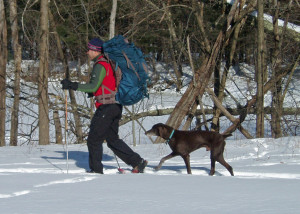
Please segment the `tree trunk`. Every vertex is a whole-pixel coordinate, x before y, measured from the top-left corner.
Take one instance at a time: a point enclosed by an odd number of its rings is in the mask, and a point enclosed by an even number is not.
[[[281,79],[275,82],[272,91],[272,104],[273,110],[271,114],[271,127],[272,137],[277,138],[282,136],[282,133],[280,125],[281,121],[281,116],[283,116],[279,113],[283,111],[280,107],[281,92],[282,90],[281,83]],[[280,51],[281,47],[280,46],[280,37],[278,28],[278,24],[279,12],[280,2],[277,2],[277,0],[274,0],[275,13],[273,17],[273,26],[274,42],[275,46],[274,50],[272,54],[272,67],[273,77],[277,76],[279,72],[279,69],[278,64],[279,66],[281,62]]]
[[[221,85],[221,59],[219,58],[216,66],[214,70],[214,92],[215,94],[222,103],[223,97],[223,96],[221,97],[219,96],[222,90],[224,90],[225,87]],[[213,119],[211,125],[211,131],[214,131],[219,132],[220,126],[219,122],[219,118],[221,113],[220,109],[214,104],[213,110],[214,109]],[[228,71],[224,69],[223,76],[226,72],[226,77],[228,72]]]
[[[71,106],[74,111],[73,112],[75,113],[73,113],[75,124],[75,133],[77,138],[77,142],[79,143],[83,143],[83,139],[82,124],[77,109],[78,108],[76,99],[74,91],[70,90],[69,93],[70,94]],[[61,41],[57,32],[56,28],[56,24],[54,20],[53,16],[50,10],[49,9],[49,14],[50,22],[54,32],[54,34],[56,41],[57,46],[59,55],[63,63],[64,68],[64,72],[68,75],[65,76],[69,76],[69,68],[67,60],[64,54],[64,53],[63,49],[61,45]]]
[[[115,23],[117,8],[117,0],[113,0],[112,2],[112,6],[110,18],[109,33],[109,39],[113,38],[115,35]]]
[[[253,11],[253,7],[256,1],[252,0],[248,5],[243,8],[238,8],[239,4],[236,0],[232,6],[226,21],[223,26],[222,30],[219,32],[218,36],[211,49],[209,53],[205,57],[199,70],[195,71],[194,80],[189,86],[182,97],[176,105],[174,110],[168,119],[166,123],[176,129],[178,129],[188,112],[192,112],[193,113],[191,108],[194,104],[196,102],[196,98],[201,99],[203,95],[215,66],[218,55],[219,56],[221,49],[225,47],[237,23],[238,23],[248,14]],[[156,144],[160,141],[156,140]]]
[[[217,56],[218,56],[224,37],[224,32],[220,32],[218,37],[215,43],[210,56],[206,57],[205,60],[199,70],[195,72],[194,79],[195,77],[195,81],[191,83],[187,89],[182,97],[176,105],[174,110],[168,119],[166,123],[176,129],[180,126],[185,116],[189,111],[198,97],[201,99],[208,83],[211,75],[214,69],[213,69],[215,65]],[[194,86],[194,82],[196,83]]]
[[[222,102],[225,96],[224,91],[227,79],[228,72],[231,66],[232,66],[234,55],[236,51],[238,36],[240,32],[241,27],[245,24],[246,18],[244,18],[241,23],[238,23],[238,24],[234,31],[232,40],[232,44],[230,50],[231,51],[226,52],[225,58],[226,62],[222,77],[219,73],[218,79],[219,78],[218,84],[219,84],[217,88],[215,88],[216,93],[215,93],[218,98],[219,101]],[[219,132],[219,119],[221,112],[220,108],[215,107],[215,111],[214,116],[212,123],[211,130]],[[243,3],[242,8],[244,4],[244,0]],[[219,71],[217,72],[220,72],[220,68]],[[221,65],[218,66],[221,67]]]
[[[61,122],[59,116],[58,110],[54,109],[56,110],[53,110],[53,117],[55,128],[56,144],[62,144],[62,129]]]
[[[17,146],[18,142],[18,121],[20,97],[20,81],[21,67],[22,57],[21,46],[19,43],[18,27],[17,10],[17,5],[16,0],[11,0],[10,3],[10,19],[12,35],[12,39],[14,55],[15,70],[14,85],[14,101],[12,109],[11,120],[10,141],[10,145],[13,146]]]
[[[273,73],[273,77],[277,77],[281,73],[282,55],[282,45],[283,39],[287,30],[287,26],[290,13],[292,0],[289,1],[288,8],[285,20],[284,25],[281,31],[281,36],[279,32],[278,20],[279,16],[280,2],[276,0],[272,2],[274,3],[275,13],[273,17],[273,26],[274,42],[275,46],[272,55],[272,66],[271,66]],[[282,78],[275,82],[273,87],[272,94],[272,105],[273,109],[271,116],[271,125],[272,137],[277,138],[282,137],[282,133],[281,124],[283,112],[283,103],[285,96],[285,92],[288,87],[289,82],[290,84],[291,74],[286,83],[285,90],[283,90],[284,84]]]
[[[289,68],[284,71],[283,71],[278,75],[269,80],[264,86],[264,90],[263,93],[265,94],[270,90],[271,90],[274,85],[274,82],[276,82],[287,75],[288,73],[289,75],[289,80],[288,80],[289,82],[291,78],[299,63],[300,57],[300,55],[299,54],[293,65]],[[246,114],[243,115],[244,119],[249,112],[251,107],[254,106],[255,106],[257,100],[257,96],[253,96],[251,100],[248,100],[248,101],[244,108],[248,109],[247,110]],[[228,129],[223,132],[226,133],[231,132],[228,130],[232,128],[228,128]],[[293,115],[296,114],[297,110],[297,108],[295,113],[292,113]],[[285,92],[286,93],[287,89]],[[241,120],[240,123],[242,122]],[[289,114],[288,112],[287,114]]]
[[[256,137],[260,138],[264,137],[264,95],[263,91],[264,91],[263,87],[264,75],[264,26],[264,16],[263,18],[264,7],[263,5],[264,1],[262,0],[258,0],[257,4],[258,8],[258,18],[257,16],[258,24],[257,45],[257,67],[256,71],[257,91],[257,97],[256,106],[257,110],[256,121]]]
[[[48,0],[41,0],[41,6],[40,13],[41,11],[40,24],[40,60],[39,65],[38,88],[39,110],[39,145],[46,145],[50,143],[49,138],[49,125],[50,119],[49,121],[48,98],[48,74],[49,46],[48,39],[49,35],[48,22]]]
[[[163,3],[164,8],[166,17],[166,21],[167,23],[170,36],[170,47],[171,47],[169,51],[170,51],[172,63],[174,70],[174,71],[176,78],[175,82],[177,87],[177,90],[180,90],[182,86],[182,81],[181,83],[182,76],[181,61],[181,57],[183,49],[183,47],[182,43],[178,37],[175,30],[174,23],[173,18],[172,20],[172,15],[168,7]],[[177,55],[176,53],[177,51]]]
[[[225,27],[219,34],[211,50],[210,54],[206,55],[200,68],[195,72],[194,76],[194,80],[189,86],[185,92],[182,97],[176,105],[174,110],[168,119],[166,123],[176,129],[180,126],[185,116],[190,110],[197,98],[202,99],[203,94],[208,83],[215,66],[217,58],[221,49],[225,36],[226,31]]]
[[[84,142],[82,130],[82,125],[79,114],[77,109],[78,107],[75,95],[75,92],[73,90],[69,90],[69,92],[71,103],[72,110],[74,111],[73,116],[74,116],[75,128],[75,134],[77,138],[77,143],[82,143]]]
[[[0,146],[4,146],[6,145],[5,138],[5,128],[6,108],[6,73],[7,53],[7,30],[5,13],[4,2],[3,0],[0,0]]]

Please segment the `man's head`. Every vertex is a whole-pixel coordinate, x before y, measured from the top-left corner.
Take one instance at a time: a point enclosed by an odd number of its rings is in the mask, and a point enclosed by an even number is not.
[[[90,59],[93,59],[101,53],[102,53],[103,47],[102,47],[104,42],[100,39],[98,38],[94,38],[90,40],[88,44],[88,49],[87,54]]]

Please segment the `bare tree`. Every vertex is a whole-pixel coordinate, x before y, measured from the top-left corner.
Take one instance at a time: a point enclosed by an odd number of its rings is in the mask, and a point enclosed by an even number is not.
[[[224,69],[222,77],[220,73],[221,68],[220,70],[221,65],[220,65],[218,65],[217,73],[217,77],[219,77],[214,79],[215,83],[215,93],[217,96],[219,101],[223,101],[225,94],[225,86],[229,69],[232,65],[235,52],[236,52],[237,44],[238,37],[242,27],[245,23],[246,19],[245,17],[240,23],[238,23],[236,27],[232,36],[232,43],[230,49],[231,50],[225,51],[225,59],[226,63]],[[213,117],[211,128],[212,131],[218,131],[219,133],[219,120],[221,112],[220,108],[216,106],[214,107],[215,111]],[[244,7],[245,3],[245,0],[241,0],[243,1],[240,1],[241,7]],[[221,64],[221,60],[219,60],[219,63]]]
[[[40,39],[39,43],[40,47],[40,60],[39,65],[38,88],[39,110],[39,145],[45,145],[49,144],[49,126],[50,118],[49,120],[48,97],[48,72],[49,46],[48,39],[49,35],[48,22],[48,0],[41,0],[40,7],[41,16],[40,19]]]
[[[10,3],[10,19],[12,35],[12,40],[14,55],[15,72],[14,73],[14,91],[13,89],[14,95],[14,101],[12,109],[11,120],[10,141],[10,145],[13,146],[17,146],[18,142],[18,121],[20,98],[20,81],[21,67],[22,57],[21,46],[19,42],[19,36],[18,32],[19,28],[18,26],[17,11],[17,5],[16,0],[11,0]]]
[[[281,97],[280,94],[282,90],[281,85],[281,80],[274,82],[274,86],[272,90],[272,105],[274,109],[274,110],[271,115],[272,116],[271,123],[272,132],[272,136],[277,138],[282,136],[282,132],[280,124],[281,122],[281,116],[283,116],[279,113],[282,112],[282,106],[280,105],[281,101]],[[272,74],[275,78],[278,73],[280,64],[282,61],[280,52],[282,41],[282,35],[280,38],[280,35],[278,27],[279,11],[280,4],[281,3],[276,0],[273,1],[274,5],[275,11],[273,18],[273,23],[274,45],[274,50],[272,56],[272,68],[273,74]]]
[[[175,128],[179,127],[185,116],[188,112],[193,115],[196,108],[193,106],[197,105],[196,99],[201,99],[209,82],[209,80],[216,64],[216,61],[219,55],[221,50],[226,46],[230,37],[234,30],[237,26],[248,14],[254,10],[254,6],[256,5],[256,0],[251,0],[247,6],[243,7],[239,7],[239,1],[237,1],[233,4],[221,31],[219,33],[214,43],[209,50],[209,54],[206,55],[204,59],[200,68],[195,72],[194,77],[195,78],[194,82],[190,84],[184,94],[175,107],[174,111],[171,114],[167,121],[167,124]],[[196,0],[194,4],[198,4]],[[185,128],[188,126],[184,126]]]
[[[115,22],[116,18],[117,6],[117,0],[113,0],[112,2],[112,6],[110,19],[109,30],[109,39],[113,38],[115,35]]]
[[[287,36],[287,26],[290,15],[293,0],[290,0],[285,11],[285,19],[283,27],[280,31],[278,23],[280,12],[280,5],[281,7],[280,1],[273,0],[275,11],[273,17],[273,39],[274,49],[271,55],[271,63],[272,75],[275,79],[282,71],[283,57],[284,48],[282,46],[284,40]],[[282,130],[281,126],[283,114],[283,104],[287,91],[288,86],[291,81],[294,72],[292,71],[286,81],[283,80],[283,78],[278,79],[278,81],[274,81],[274,85],[272,89],[272,104],[273,110],[271,114],[272,117],[271,120],[272,137],[279,138],[277,137],[282,137]]]
[[[257,66],[256,70],[257,92],[257,98],[256,107],[257,111],[256,126],[256,137],[264,137],[264,92],[263,94],[264,88],[263,90],[264,84],[263,85],[264,77],[264,55],[265,53],[264,44],[264,1],[262,0],[258,0],[257,3],[258,11],[258,15],[257,20],[258,20],[257,49]]]
[[[4,146],[6,145],[5,140],[5,128],[6,108],[6,73],[7,53],[7,30],[5,12],[4,1],[0,0],[0,146]]]
[[[168,26],[170,37],[170,42],[169,40],[170,46],[170,50],[171,59],[175,75],[176,76],[175,83],[177,87],[177,90],[180,90],[182,86],[181,80],[183,75],[182,73],[181,58],[183,49],[183,45],[179,38],[178,37],[175,28],[175,23],[172,17],[172,14],[169,8],[170,1],[168,1],[168,5],[163,4],[163,5],[165,12],[164,16],[166,17],[166,21]]]
[[[66,77],[69,77],[69,66],[66,58],[61,44],[62,42],[60,38],[58,32],[57,34],[56,24],[54,20],[54,18],[50,10],[49,11],[50,26],[52,27],[53,34],[55,38],[58,51],[60,59],[62,60],[64,72],[66,75]],[[69,93],[71,101],[71,106],[74,111],[73,116],[74,116],[75,126],[75,133],[77,138],[77,142],[79,143],[83,143],[83,138],[82,125],[79,114],[77,109],[78,107],[74,91],[73,90],[69,90]],[[59,130],[56,130],[56,132],[59,132]],[[55,126],[58,128],[59,128],[59,126]]]

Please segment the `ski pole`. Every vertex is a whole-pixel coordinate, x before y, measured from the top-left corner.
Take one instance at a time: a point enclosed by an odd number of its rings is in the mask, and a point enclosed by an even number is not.
[[[122,169],[121,169],[116,155],[113,151],[116,161],[117,161],[118,169],[118,171],[122,174],[124,174],[126,172]]]
[[[68,108],[67,103],[67,90],[65,90],[65,138],[66,150],[66,154],[67,162],[66,160],[67,170],[67,174],[69,169],[68,158],[68,147],[67,132],[68,126],[67,117],[68,116],[67,113],[68,115],[67,106]]]

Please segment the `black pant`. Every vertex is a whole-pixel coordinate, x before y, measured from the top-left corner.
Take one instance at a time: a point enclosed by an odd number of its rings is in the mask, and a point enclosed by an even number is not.
[[[87,142],[89,154],[89,163],[90,169],[94,171],[99,173],[103,173],[103,166],[102,161],[103,149],[102,145],[105,139],[106,140],[108,147],[123,161],[128,165],[130,165],[133,167],[137,166],[142,160],[139,154],[135,153],[123,140],[119,139],[118,133],[119,125],[119,121],[122,115],[122,106],[118,104],[106,104],[100,106],[96,111],[92,119],[90,127],[90,131],[88,137]]]

